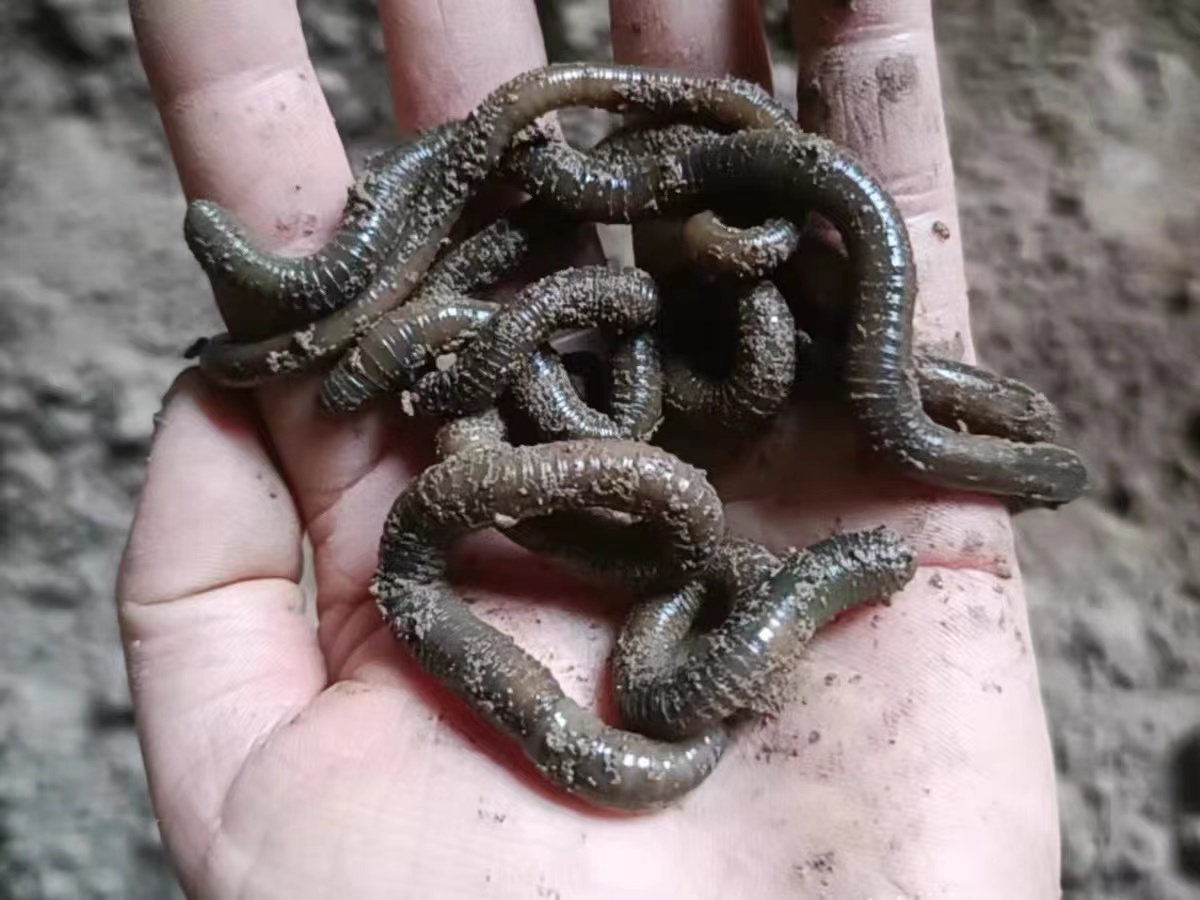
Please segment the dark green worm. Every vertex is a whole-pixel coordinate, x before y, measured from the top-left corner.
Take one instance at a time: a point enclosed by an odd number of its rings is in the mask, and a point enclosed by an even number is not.
[[[258,301],[278,305],[282,322],[294,328],[345,305],[354,294],[365,288],[385,255],[395,244],[404,206],[434,159],[446,150],[458,127],[456,123],[431,130],[372,159],[349,192],[340,227],[323,247],[308,256],[292,257],[266,251],[248,235],[229,211],[211,200],[195,200],[189,205],[184,224],[185,239],[195,258],[212,280],[245,292]]]
[[[931,418],[944,425],[974,434],[990,435],[1028,443],[1055,441],[1060,428],[1060,418],[1056,409],[1046,396],[1018,379],[1002,376],[972,365],[934,356],[917,355],[915,361],[919,394],[924,408]]]
[[[555,559],[576,571],[610,585],[640,594],[669,590],[679,586],[677,568],[674,564],[674,531],[663,529],[657,521],[635,521],[624,513],[610,509],[574,508],[552,512],[522,521],[503,519],[493,523],[505,536],[526,549]],[[511,448],[507,425],[498,408],[493,407],[481,413],[459,418],[442,425],[435,441],[439,458],[445,460],[467,451],[500,458]],[[560,442],[536,445],[548,448],[558,446]]]
[[[348,352],[340,358],[326,377],[320,394],[323,407],[335,412],[353,412],[384,393],[396,393],[413,387],[427,364],[453,350],[487,320],[498,306],[468,297],[493,288],[517,272],[565,255],[578,236],[571,223],[564,223],[560,216],[526,203],[451,248],[433,266],[407,304],[382,316]]]
[[[670,411],[692,421],[706,421],[720,430],[747,428],[763,424],[773,418],[789,400],[796,375],[797,356],[795,323],[786,301],[769,280],[740,287],[735,301],[737,306],[737,330],[732,363],[728,375],[718,379],[707,376],[691,366],[680,355],[668,356],[665,366],[664,406]]]
[[[610,411],[606,413],[590,407],[578,393],[560,357],[551,347],[543,346],[518,365],[509,390],[515,405],[536,428],[543,441],[595,438],[649,439],[661,420],[663,412],[663,371],[657,336],[653,330],[638,330],[623,337],[612,355],[611,368]]]

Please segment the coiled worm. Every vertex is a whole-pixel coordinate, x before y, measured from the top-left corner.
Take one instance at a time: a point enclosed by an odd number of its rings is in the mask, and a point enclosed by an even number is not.
[[[628,221],[692,206],[711,193],[753,193],[764,206],[786,217],[789,211],[816,211],[836,225],[845,243],[856,290],[846,354],[845,379],[850,407],[864,437],[879,459],[908,476],[939,487],[996,494],[1053,507],[1075,498],[1087,487],[1087,469],[1071,449],[1048,443],[1027,444],[987,435],[965,434],[932,421],[922,407],[917,388],[912,346],[917,276],[904,220],[890,197],[860,163],[827,140],[768,131],[742,133],[698,144],[675,158],[647,162],[619,171],[589,171],[585,156],[558,154],[561,171],[546,169],[523,181],[526,189],[548,203],[559,203],[565,213],[592,217],[599,221]]]
[[[371,589],[387,622],[424,670],[462,700],[482,719],[514,740],[548,781],[594,804],[624,810],[650,809],[668,803],[691,791],[713,771],[728,741],[722,726],[677,742],[663,742],[611,727],[567,697],[549,671],[502,632],[477,618],[446,581],[446,550],[456,537],[502,520],[515,520],[583,506],[608,508],[658,522],[675,535],[673,560],[681,581],[699,572],[719,542],[723,526],[719,499],[700,473],[670,455],[643,444],[617,441],[581,441],[506,450],[458,453],[425,471],[395,502],[386,522],[380,552],[380,568]]]
[[[741,287],[735,301],[737,305],[737,335],[730,372],[725,378],[714,379],[694,369],[679,356],[668,356],[665,367],[664,407],[691,420],[708,420],[721,430],[757,426],[773,418],[789,399],[796,375],[796,333],[794,320],[786,302],[770,280]]]
[[[887,599],[910,581],[916,571],[916,556],[899,537],[883,528],[834,536],[781,561],[753,542],[732,538],[723,544],[706,576],[676,592],[637,605],[623,628],[614,661],[617,702],[626,727],[670,741],[702,732],[742,711],[776,712],[780,696],[790,687],[786,680],[806,645],[819,628],[846,609],[873,599]],[[732,597],[730,612],[720,626],[694,636],[689,633],[705,600],[715,587]]]
[[[448,417],[477,412],[496,402],[523,361],[559,329],[604,326],[620,333],[655,325],[658,312],[657,284],[646,274],[635,269],[615,270],[604,265],[559,271],[532,284],[480,326],[476,338],[462,349],[451,366],[424,375],[414,389],[416,407]]]

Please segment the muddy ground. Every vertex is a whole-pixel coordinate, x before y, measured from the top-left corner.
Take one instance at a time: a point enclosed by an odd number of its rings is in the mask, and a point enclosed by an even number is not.
[[[949,118],[960,188],[975,328],[983,361],[1041,386],[1064,407],[1070,432],[1099,477],[1094,495],[1054,515],[1029,513],[1019,519],[1020,542],[1061,780],[1065,894],[1073,898],[1182,898],[1200,896],[1176,849],[1179,798],[1199,792],[1176,763],[1183,738],[1200,727],[1200,319],[1200,1],[1173,0],[945,0],[936,4]],[[180,340],[217,328],[203,280],[180,239],[183,205],[135,57],[123,0],[6,0],[0,7],[0,695],[0,898],[160,898],[173,892],[145,793],[112,609],[112,581],[147,452],[152,415],[179,363]],[[368,0],[303,3],[321,75],[344,133],[356,152],[389,138],[379,38]],[[590,0],[566,1],[553,51],[578,58],[605,55],[605,19]],[[786,42],[776,28],[780,86],[788,86]]]

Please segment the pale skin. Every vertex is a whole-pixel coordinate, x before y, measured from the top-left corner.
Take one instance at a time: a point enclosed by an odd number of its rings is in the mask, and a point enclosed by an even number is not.
[[[167,395],[117,594],[131,683],[153,800],[165,845],[191,897],[783,898],[1058,897],[1058,834],[1053,766],[1008,516],[994,500],[934,493],[906,482],[863,477],[840,431],[817,433],[811,418],[788,418],[756,449],[752,464],[712,476],[728,502],[729,527],[778,548],[814,542],[834,529],[890,524],[911,538],[923,568],[893,604],[846,617],[817,637],[800,672],[800,702],[742,735],[711,779],[671,809],[634,819],[597,815],[546,790],[414,668],[389,634],[367,592],[383,520],[394,497],[428,459],[429,436],[373,413],[336,423],[315,415],[315,382],[270,385],[251,394],[221,393],[186,373]],[[223,202],[269,246],[304,252],[319,244],[337,222],[351,170],[303,43],[294,0],[134,0],[132,7],[139,43],[185,193]],[[929,0],[795,0],[792,18],[801,56],[802,121],[854,147],[892,190],[908,219],[921,276],[918,340],[972,357],[953,178],[943,121]],[[463,115],[498,83],[545,60],[532,0],[380,0],[397,125],[404,132]],[[595,698],[621,611],[611,600],[493,537],[463,548],[477,609],[550,665],[573,697]],[[616,61],[770,81],[755,6],[740,0],[611,0]],[[305,532],[315,549],[317,627],[299,586]]]

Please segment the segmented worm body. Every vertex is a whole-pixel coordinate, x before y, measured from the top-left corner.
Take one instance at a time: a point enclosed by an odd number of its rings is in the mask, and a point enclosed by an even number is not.
[[[555,559],[573,569],[607,584],[641,594],[670,590],[679,586],[678,568],[674,562],[676,533],[655,520],[635,521],[622,511],[606,508],[574,508],[544,513],[522,521],[504,515],[491,523],[507,537],[526,549]],[[468,451],[476,451],[485,459],[490,455],[500,457],[511,448],[505,421],[495,406],[485,412],[456,419],[441,426],[436,439],[438,457],[444,460]],[[538,445],[551,449],[560,443]]]
[[[496,402],[522,362],[560,329],[604,326],[621,333],[654,325],[658,315],[658,291],[653,279],[637,269],[617,271],[603,265],[560,271],[534,283],[481,326],[476,339],[467,344],[450,367],[424,375],[415,388],[416,404],[422,410],[449,416],[478,412]]]
[[[370,161],[349,192],[340,227],[322,248],[308,256],[292,257],[266,251],[249,237],[230,212],[212,201],[196,200],[189,205],[184,228],[186,242],[204,271],[214,280],[246,292],[259,301],[277,305],[283,324],[294,328],[337,309],[366,286],[385,254],[394,246],[404,205],[433,160],[447,148],[458,126],[453,124],[432,129]]]
[[[412,303],[391,314],[345,355],[323,383],[320,397],[323,407],[334,412],[351,412],[360,408],[376,396],[411,388],[432,362],[446,358],[458,347],[476,335],[498,308],[497,304],[458,296],[449,296]]]
[[[819,628],[844,610],[870,600],[887,598],[907,584],[916,570],[915,554],[893,533],[880,529],[834,536],[780,562],[762,547],[740,539],[727,539],[706,575],[677,592],[637,605],[621,633],[614,661],[617,701],[626,727],[667,741],[702,732],[742,711],[778,712],[778,700],[803,649]],[[689,634],[703,603],[715,589],[731,599],[729,616],[715,628],[697,635]]]
[[[549,670],[500,631],[477,618],[446,581],[445,551],[456,536],[491,525],[499,518],[515,520],[584,506],[608,508],[657,521],[676,534],[673,559],[681,580],[698,573],[718,544],[723,526],[719,500],[700,472],[645,444],[616,441],[583,441],[508,450],[503,453],[463,451],[425,471],[396,501],[385,524],[374,593],[387,622],[423,668],[495,728],[511,737],[549,781],[600,806],[629,810],[649,809],[668,803],[695,788],[714,770],[728,739],[722,726],[677,742],[665,742],[610,727],[565,695]]]
[[[917,355],[916,366],[919,394],[924,408],[931,418],[944,425],[977,434],[990,435],[1027,443],[1050,442],[1056,438],[1059,430],[1059,416],[1054,406],[1046,396],[1018,379],[1002,376],[968,364],[934,356]]]
[[[794,321],[785,299],[771,281],[762,281],[741,289],[737,300],[737,335],[731,370],[725,378],[715,379],[704,375],[678,356],[668,357],[665,367],[664,406],[686,418],[711,422],[720,430],[757,426],[772,419],[783,407],[789,398],[796,375],[796,334]]]
[[[604,221],[629,221],[687,207],[714,193],[748,192],[759,197],[764,206],[786,216],[789,210],[814,210],[836,225],[845,243],[856,286],[845,372],[851,410],[875,454],[911,477],[940,487],[1005,495],[1054,507],[1075,498],[1086,487],[1087,473],[1079,457],[1069,449],[1049,443],[1025,444],[987,435],[968,435],[938,424],[926,415],[917,392],[912,348],[917,276],[904,220],[890,197],[856,160],[823,138],[751,131],[697,144],[677,157],[606,172],[590,172],[585,156],[534,154],[553,166],[528,173],[523,183],[529,192],[570,212]]]
[[[789,113],[758,86],[730,78],[704,79],[630,67],[564,63],[522,74],[496,90],[462,122],[453,139],[406,204],[395,248],[370,285],[337,311],[299,331],[253,342],[235,342],[226,334],[208,341],[199,352],[200,367],[216,382],[233,386],[250,386],[292,372],[312,369],[331,355],[341,354],[382,315],[405,301],[432,265],[440,244],[486,177],[493,172],[515,136],[545,113],[570,105],[594,106],[617,112],[641,111],[658,118],[687,120],[722,128],[795,128]]]
[[[547,232],[560,221],[527,205],[494,222],[453,248],[434,265],[406,305],[381,317],[349,352],[339,359],[322,384],[321,403],[334,412],[353,412],[381,394],[412,388],[425,365],[484,324],[496,308],[495,304],[469,299],[467,295],[489,289],[529,261],[534,249],[545,251],[554,245]]]
[[[514,403],[536,427],[542,439],[546,441],[589,438],[648,439],[661,420],[663,407],[663,373],[656,334],[651,330],[638,330],[626,335],[612,355],[611,368],[610,411],[605,413],[588,405],[576,390],[560,357],[549,347],[542,346],[517,368],[510,390]]]
[[[685,223],[682,236],[684,246],[692,263],[704,270],[717,274],[746,278],[762,278],[776,269],[793,255],[800,243],[801,231],[798,225],[786,219],[772,218],[758,226],[739,228],[728,225],[713,212],[703,212],[692,215]]]

